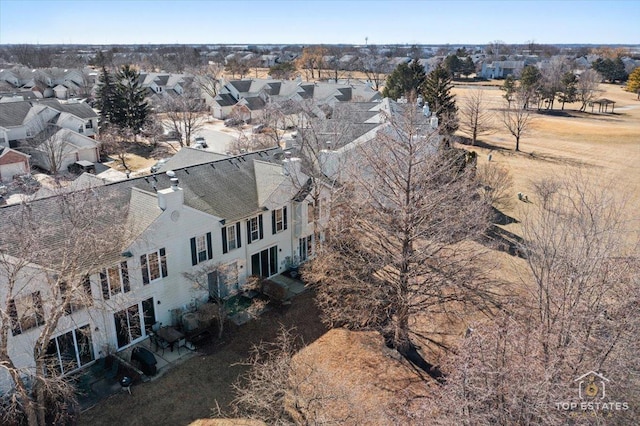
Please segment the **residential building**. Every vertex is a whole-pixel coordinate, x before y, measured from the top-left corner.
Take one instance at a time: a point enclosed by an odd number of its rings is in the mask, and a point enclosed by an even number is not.
[[[294,259],[303,261],[312,256],[315,244],[313,215],[309,211],[313,206],[309,193],[308,179],[301,173],[299,160],[285,157],[280,149],[275,148],[175,169],[169,172],[93,187],[89,191],[108,205],[125,206],[123,217],[112,217],[116,214],[105,210],[105,219],[124,223],[131,232],[127,243],[109,257],[110,261],[87,273],[83,287],[92,295],[93,305],[70,312],[60,321],[52,339],[52,348],[65,348],[66,354],[76,360],[63,373],[73,372],[112,352],[120,351],[147,338],[154,323],[175,324],[186,309],[207,300],[210,295],[226,297],[241,291],[249,275],[268,277],[284,272]],[[52,297],[43,280],[33,279],[33,275],[55,273],[35,266],[19,279],[26,283],[11,295],[11,312],[30,312],[23,320],[15,321],[8,343],[12,359],[28,370],[33,364],[28,348],[32,346],[46,317],[46,311],[41,308]],[[30,201],[29,213],[53,222],[57,196]],[[0,300],[7,300],[7,277],[0,271]],[[206,286],[198,287],[187,278],[188,274],[204,274]],[[20,206],[0,207],[0,217],[8,215]],[[3,247],[3,228],[9,226],[0,219],[0,247]],[[0,374],[0,388],[8,381]]]

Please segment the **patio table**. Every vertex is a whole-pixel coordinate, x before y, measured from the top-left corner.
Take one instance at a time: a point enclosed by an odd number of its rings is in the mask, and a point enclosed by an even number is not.
[[[181,341],[179,340],[184,339],[185,335],[173,327],[168,326],[164,326],[157,330],[156,334],[168,343],[171,351],[173,351],[173,347],[175,343]]]

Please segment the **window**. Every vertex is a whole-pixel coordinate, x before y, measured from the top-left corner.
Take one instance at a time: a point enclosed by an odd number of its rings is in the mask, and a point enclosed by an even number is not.
[[[85,127],[87,129],[92,129],[93,127],[93,122],[90,120],[86,122]]]
[[[192,265],[196,265],[201,262],[212,259],[212,247],[211,234],[210,232],[203,235],[191,238],[190,242],[191,246]]]
[[[126,261],[123,261],[117,266],[105,269],[100,274],[100,278],[103,296],[104,300],[108,300],[113,295],[123,292],[125,293],[130,291],[130,285],[128,271],[128,266]]]
[[[223,253],[227,253],[228,251],[233,250],[242,246],[241,239],[241,227],[240,222],[236,223],[236,224],[228,226],[222,228],[222,239]]]
[[[162,277],[167,277],[168,274],[165,248],[162,248],[157,251],[140,256],[143,284],[147,284]]]
[[[78,129],[78,133],[82,134],[83,132],[84,134],[84,127],[82,126],[81,125]]]
[[[312,257],[313,253],[313,236],[309,236],[305,237],[299,239],[299,255],[301,261],[305,261]]]
[[[251,256],[252,274],[267,277],[274,275],[278,272],[277,267],[277,245],[257,253],[256,253]]]
[[[44,324],[44,313],[40,291],[12,299],[8,301],[8,309],[11,320],[13,336],[18,335],[28,330]]]
[[[85,325],[54,338],[50,340],[47,349],[47,360],[46,362],[48,374],[55,375],[66,374],[83,366],[95,359],[91,335],[90,325]]]
[[[73,292],[73,287],[68,287],[64,281],[60,283],[61,296],[64,304],[67,300],[67,298],[71,298],[71,299],[65,309],[65,314],[68,315],[78,311],[92,304],[91,283],[88,275],[83,278],[81,284],[82,292],[79,291]],[[76,291],[80,288],[76,287]]]
[[[117,345],[119,349],[127,345],[148,334],[153,323],[155,323],[155,314],[153,308],[153,298],[149,298],[133,305],[125,309],[114,314],[114,321],[116,329]]]
[[[287,229],[287,208],[283,207],[282,209],[277,209],[272,211],[272,235],[282,231]]]
[[[313,223],[315,220],[315,208],[313,203],[311,202],[310,201],[307,205],[307,223]]]
[[[262,214],[247,220],[247,240],[249,244],[254,241],[259,240],[263,238],[263,223]]]

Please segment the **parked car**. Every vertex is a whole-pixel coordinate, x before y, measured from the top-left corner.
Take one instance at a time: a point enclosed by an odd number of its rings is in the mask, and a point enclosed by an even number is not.
[[[265,128],[266,127],[262,124],[258,124],[258,125],[253,126],[252,131],[253,134],[258,134],[262,132]]]
[[[206,142],[205,138],[201,136],[196,136],[194,142],[194,148],[208,148],[208,144]]]
[[[80,160],[68,166],[68,171],[77,174],[81,174],[85,172],[95,174],[96,172],[95,165],[93,162],[82,160]]]
[[[228,127],[232,127],[241,125],[245,122],[243,120],[236,118],[229,118],[225,120],[224,121],[224,125]]]
[[[171,131],[167,131],[161,135],[160,140],[166,141],[173,140],[179,140],[181,137],[180,133],[174,130],[169,130]]]
[[[169,160],[165,158],[166,159],[161,159],[158,161],[153,165],[152,165],[150,169],[151,173],[157,173],[160,168]]]

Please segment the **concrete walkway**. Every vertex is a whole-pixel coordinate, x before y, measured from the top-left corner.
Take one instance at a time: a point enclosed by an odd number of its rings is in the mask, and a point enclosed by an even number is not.
[[[270,278],[270,280],[282,286],[288,290],[287,300],[305,291],[306,288],[303,282],[297,279],[293,279],[285,275],[280,274]]]

